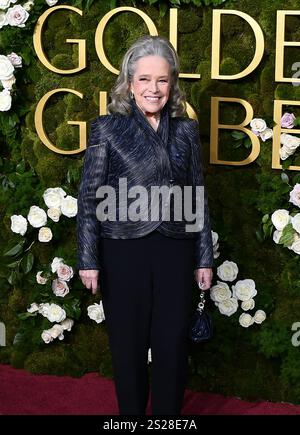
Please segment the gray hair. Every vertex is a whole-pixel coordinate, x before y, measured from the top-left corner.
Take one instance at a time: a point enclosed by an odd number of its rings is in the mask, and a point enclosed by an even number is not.
[[[185,92],[180,89],[178,81],[179,71],[179,59],[175,50],[169,41],[165,37],[145,35],[136,40],[126,52],[122,61],[121,70],[115,84],[110,93],[111,101],[107,106],[109,114],[116,112],[125,115],[131,114],[131,104],[130,85],[135,71],[136,63],[140,58],[151,55],[160,56],[167,60],[170,66],[171,80],[171,87],[168,101],[171,117],[186,115],[186,97]]]

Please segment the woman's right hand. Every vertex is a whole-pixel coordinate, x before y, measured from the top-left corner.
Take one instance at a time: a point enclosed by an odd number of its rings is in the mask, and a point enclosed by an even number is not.
[[[83,284],[87,289],[92,290],[92,294],[96,294],[97,292],[99,276],[99,270],[79,270],[79,275]]]

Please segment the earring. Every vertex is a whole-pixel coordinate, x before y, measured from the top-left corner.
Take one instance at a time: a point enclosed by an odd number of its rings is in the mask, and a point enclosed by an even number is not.
[[[134,99],[134,94],[132,90],[131,93],[131,99]]]

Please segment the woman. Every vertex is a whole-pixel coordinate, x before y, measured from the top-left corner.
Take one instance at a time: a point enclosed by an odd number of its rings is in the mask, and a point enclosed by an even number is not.
[[[109,115],[100,116],[92,121],[78,198],[77,232],[78,244],[78,269],[83,284],[95,294],[100,285],[107,329],[112,357],[115,385],[120,414],[145,414],[149,392],[148,365],[148,350],[151,349],[151,398],[153,414],[180,414],[187,375],[188,341],[187,334],[191,311],[190,305],[194,278],[201,288],[209,290],[212,278],[213,253],[207,196],[205,192],[201,202],[202,227],[197,231],[187,230],[187,219],[168,218],[168,212],[179,210],[170,192],[163,198],[149,195],[155,185],[179,190],[185,186],[203,186],[203,178],[198,123],[186,116],[185,98],[178,85],[179,63],[177,54],[166,38],[155,36],[142,36],[125,53],[120,73],[111,94],[111,102],[108,106]],[[200,202],[192,192],[192,210]],[[133,193],[138,191],[140,198],[133,201]],[[134,190],[126,196],[123,191],[129,188]],[[154,214],[156,219],[149,219],[149,212]],[[115,192],[120,197],[117,206]],[[101,202],[95,198],[103,198],[107,197]]]

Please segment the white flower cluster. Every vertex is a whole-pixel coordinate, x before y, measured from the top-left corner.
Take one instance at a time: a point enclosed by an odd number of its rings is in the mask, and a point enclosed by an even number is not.
[[[60,324],[56,324],[50,329],[43,331],[41,336],[44,342],[48,344],[55,338],[59,337],[60,341],[64,338],[63,331],[66,330],[70,331],[74,323],[73,319],[67,319],[65,310],[55,303],[42,303],[38,304],[33,302],[27,310],[30,314],[38,313],[47,318],[51,322],[60,322]],[[65,264],[63,258],[55,257],[51,264],[51,269],[52,273],[57,273],[58,278],[53,280],[52,285],[52,289],[54,294],[59,297],[65,297],[69,292],[69,288],[67,283],[74,276],[72,267]],[[49,277],[47,273],[45,278],[42,275],[43,271],[39,271],[36,276],[37,283],[44,285],[47,282]]]
[[[241,301],[241,307],[245,312],[253,309],[255,305],[254,298],[257,294],[257,291],[255,287],[255,282],[251,279],[238,280],[232,287],[231,290],[227,283],[223,281],[232,282],[236,280],[238,273],[238,267],[236,263],[226,260],[217,269],[217,275],[222,281],[217,281],[216,285],[212,286],[210,293],[210,297],[218,308],[221,314],[228,316],[234,315],[238,308],[238,301]],[[266,318],[266,313],[262,310],[257,310],[253,317],[247,313],[242,313],[239,318],[240,325],[244,327],[248,327],[254,323],[262,323]]]
[[[33,6],[33,1],[25,3],[22,7],[21,5],[17,5],[10,7],[8,6],[17,2],[17,0],[0,0],[0,15],[0,28],[6,25],[14,26],[19,27],[25,27],[25,22],[28,20],[29,16],[28,10]],[[1,12],[5,10],[7,12]]]
[[[276,228],[273,234],[273,241],[277,244],[279,243],[284,229],[288,224],[292,224],[293,234],[293,240],[291,244],[287,247],[294,252],[300,256],[300,213],[290,215],[289,211],[285,209],[277,209],[271,216],[271,220],[275,228]],[[294,187],[290,193],[290,197],[289,201],[298,207],[300,207],[300,184],[296,183]]]
[[[282,146],[280,149],[280,156],[281,160],[286,160],[289,156],[293,154],[300,144],[300,139],[296,136],[285,133],[282,133],[280,137],[280,142]],[[296,118],[294,114],[292,113],[284,113],[284,114],[281,119],[281,127],[289,129],[292,129],[294,126],[294,122]]]
[[[37,206],[31,206],[28,214],[27,219],[21,215],[15,215],[11,216],[11,230],[15,233],[23,235],[27,232],[27,221],[35,228],[39,228],[38,239],[41,242],[49,242],[52,238],[52,232],[50,228],[46,226],[47,220],[47,216],[55,222],[58,222],[61,215],[62,214],[67,217],[71,218],[77,215],[77,199],[69,195],[60,187],[54,188],[47,188],[43,194],[43,198],[45,203],[48,208],[47,213],[41,208]]]
[[[259,137],[265,142],[265,141],[273,136],[273,130],[267,127],[267,125],[265,121],[261,118],[255,118],[251,120],[250,124],[251,130],[255,135]]]
[[[22,68],[22,58],[12,51],[8,56],[0,55],[0,80],[2,85],[4,89],[0,93],[0,111],[6,111],[10,110],[12,102],[12,98],[11,93],[13,85],[16,81],[14,73],[16,68]],[[0,13],[0,29],[1,27],[1,11]]]
[[[15,53],[11,53],[10,55],[0,55],[0,79],[4,89],[0,93],[0,111],[6,111],[10,110],[12,103],[12,98],[11,93],[13,85],[16,81],[14,74],[15,68],[22,67],[22,58]],[[17,27],[25,27],[25,24],[29,17],[29,12],[34,5],[34,0],[29,0],[22,5],[15,5],[10,7],[11,4],[15,4],[18,0],[0,0],[0,29],[7,25]],[[58,0],[46,0],[46,3],[50,6],[54,6]]]
[[[25,23],[29,17],[29,11],[33,8],[34,4],[34,0],[30,0],[26,1],[23,5],[17,5],[10,7],[11,4],[15,4],[18,0],[0,0],[0,29],[7,25],[21,27],[25,27]],[[49,7],[53,6],[57,4],[58,0],[45,0]]]

